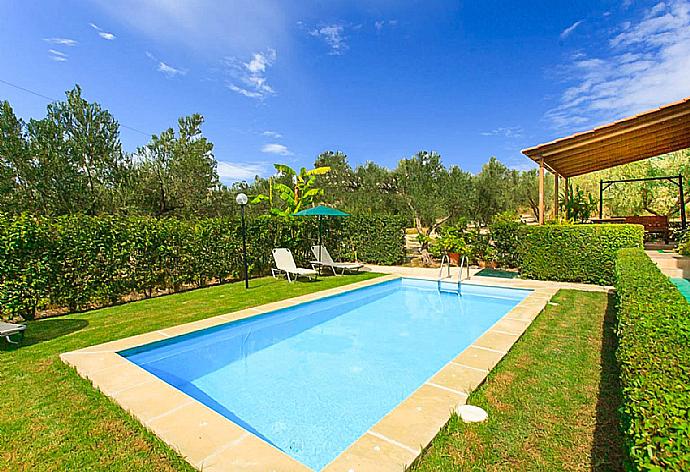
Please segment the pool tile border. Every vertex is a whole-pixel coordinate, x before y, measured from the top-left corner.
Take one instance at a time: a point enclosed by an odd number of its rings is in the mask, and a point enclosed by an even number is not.
[[[377,278],[242,310],[93,346],[61,354],[61,359],[132,415],[197,468],[207,471],[244,470],[307,471],[311,469],[192,398],[118,355],[120,351],[326,297],[397,279],[400,275],[388,275]],[[488,374],[524,332],[556,292],[558,287],[522,287],[518,284],[498,283],[481,280],[481,285],[518,288],[528,288],[533,291],[473,343],[423,384],[331,462],[322,470],[353,472],[373,470],[398,471],[408,468],[448,420],[457,405],[464,404],[470,392],[483,382]]]

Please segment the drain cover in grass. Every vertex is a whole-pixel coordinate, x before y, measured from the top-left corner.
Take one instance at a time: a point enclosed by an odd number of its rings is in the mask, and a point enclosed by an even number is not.
[[[488,413],[484,410],[482,408],[470,405],[460,405],[456,408],[456,412],[465,423],[484,422],[488,417]]]

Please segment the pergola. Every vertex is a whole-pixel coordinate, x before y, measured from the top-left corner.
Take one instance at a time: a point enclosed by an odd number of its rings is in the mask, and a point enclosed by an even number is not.
[[[558,216],[558,192],[559,178],[564,177],[567,191],[569,178],[657,156],[690,147],[690,97],[674,103],[586,131],[523,150],[524,154],[539,165],[539,223],[544,224],[544,173],[546,169],[555,176],[554,209],[554,216]]]

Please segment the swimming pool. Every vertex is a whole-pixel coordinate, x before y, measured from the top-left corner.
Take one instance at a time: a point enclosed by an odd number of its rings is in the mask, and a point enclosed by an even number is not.
[[[439,291],[435,282],[412,279],[397,279],[238,321],[120,352],[125,358],[202,403],[311,468],[321,469],[527,296],[530,291],[470,285],[463,285],[462,295]]]

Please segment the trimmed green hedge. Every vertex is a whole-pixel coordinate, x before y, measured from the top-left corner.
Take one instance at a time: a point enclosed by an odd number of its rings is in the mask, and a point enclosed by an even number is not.
[[[209,281],[221,281],[240,276],[243,271],[240,221],[230,219],[206,219],[193,221],[139,217],[93,217],[78,215],[53,218],[24,215],[13,216],[0,214],[0,316],[4,318],[22,317],[31,319],[36,311],[47,307],[77,309],[113,303],[132,295],[152,296],[157,290],[176,291],[185,287],[206,285]],[[353,216],[348,218],[324,220],[324,241],[333,256],[370,263],[395,264],[404,260],[404,220],[394,216]],[[298,264],[307,264],[313,257],[309,248],[317,239],[318,229],[315,218],[258,217],[247,222],[248,257],[251,275],[267,274],[272,264],[271,248],[288,247],[294,254]]]
[[[580,282],[608,285],[613,283],[616,253],[619,249],[627,247],[643,247],[643,227],[639,225],[618,224],[614,225],[587,225],[560,225],[526,226],[520,229],[519,259],[521,275],[527,278],[546,280]]]
[[[618,315],[618,339],[617,359],[620,365],[623,397],[622,420],[627,448],[633,470],[690,470],[690,305],[669,280],[641,249],[622,249],[618,254],[615,275]]]

